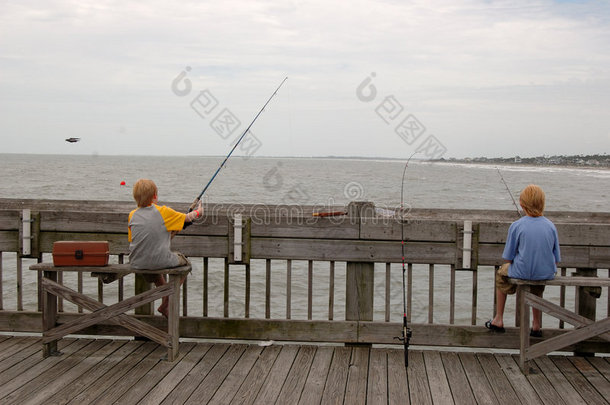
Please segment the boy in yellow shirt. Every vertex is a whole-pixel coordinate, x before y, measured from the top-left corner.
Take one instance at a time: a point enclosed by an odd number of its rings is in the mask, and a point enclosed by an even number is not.
[[[151,270],[175,267],[189,263],[184,255],[170,250],[171,238],[179,231],[183,229],[185,222],[191,222],[202,215],[202,208],[201,201],[196,209],[186,214],[178,212],[166,206],[158,206],[158,188],[152,180],[140,179],[133,186],[133,197],[139,207],[129,213],[128,238],[130,249],[129,261],[131,266],[136,269],[147,269]],[[164,276],[160,274],[145,277],[148,282],[153,282],[157,287],[166,284]],[[167,317],[169,301],[167,297],[163,297],[161,306],[157,309],[163,316]]]

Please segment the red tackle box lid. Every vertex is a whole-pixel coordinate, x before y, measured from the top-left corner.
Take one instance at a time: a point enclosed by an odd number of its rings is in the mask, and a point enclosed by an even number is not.
[[[58,241],[53,243],[53,261],[55,266],[103,266],[108,264],[109,250],[109,245],[108,241]]]

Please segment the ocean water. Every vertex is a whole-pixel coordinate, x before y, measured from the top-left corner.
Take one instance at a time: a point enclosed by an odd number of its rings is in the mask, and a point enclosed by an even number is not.
[[[139,178],[152,178],[159,187],[159,197],[162,202],[191,202],[200,192],[222,162],[223,157],[164,157],[21,155],[0,155],[0,198],[24,198],[106,200],[132,201],[130,186]],[[372,200],[377,206],[397,207],[400,202],[402,173],[406,162],[397,160],[295,158],[247,158],[235,156],[230,159],[205,194],[206,201],[215,203],[294,204],[344,204],[354,200]],[[515,199],[526,185],[533,183],[541,185],[547,194],[547,210],[610,212],[610,170],[545,167],[470,165],[411,161],[406,173],[404,187],[404,204],[417,208],[514,209],[514,205],[498,172],[499,168]]]
[[[27,155],[0,154],[0,198],[132,201],[131,186],[138,178],[151,178],[158,184],[160,203],[190,202],[197,196],[225,157],[203,157]],[[356,200],[373,201],[377,207],[392,209],[400,207],[401,182],[405,161],[376,159],[285,158],[242,157],[234,156],[227,162],[204,196],[205,201],[212,203],[340,205]],[[516,200],[522,188],[531,183],[539,184],[547,192],[546,210],[562,211],[610,212],[610,170],[554,167],[496,166],[422,162],[417,160],[409,162],[404,181],[404,203],[406,207],[431,208],[515,210],[510,194],[500,177],[499,170]],[[291,318],[302,319],[306,318],[307,286],[307,262],[293,261]],[[412,322],[428,322],[428,266],[416,266],[414,270]],[[314,319],[328,319],[329,272],[327,263],[314,263]],[[448,323],[449,286],[449,266],[436,266],[433,322]],[[480,268],[478,274],[478,325],[490,317],[493,300],[493,268]],[[274,261],[272,273],[272,317],[285,317],[286,261]],[[470,324],[470,301],[472,293],[473,273],[458,272],[457,279],[456,323]],[[210,259],[210,316],[222,316],[223,288],[223,261]],[[251,317],[264,317],[264,260],[252,263]],[[4,252],[3,257],[3,309],[14,309],[16,304],[15,256]],[[202,262],[195,258],[193,273],[188,282],[189,315],[200,315],[202,311]],[[243,316],[244,272],[237,266],[231,270],[231,293],[230,316]],[[392,265],[391,320],[399,321],[402,311],[401,269],[399,265]],[[376,265],[375,297],[375,320],[384,320],[385,264]],[[345,264],[337,262],[334,319],[342,319],[344,312]],[[36,281],[29,273],[24,262],[24,306],[26,310],[36,308]],[[109,287],[104,297],[106,302],[116,301],[116,293]],[[514,300],[509,300],[507,320],[514,309]],[[89,279],[90,288],[96,292],[96,285]],[[605,302],[606,291],[599,302]],[[127,278],[126,292],[131,287]],[[556,294],[552,290],[544,296]],[[67,279],[67,285],[76,281]]]

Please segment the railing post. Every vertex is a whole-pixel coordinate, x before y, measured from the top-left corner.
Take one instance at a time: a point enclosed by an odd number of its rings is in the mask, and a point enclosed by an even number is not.
[[[345,315],[347,321],[373,321],[374,274],[374,262],[347,262],[346,269],[346,308]],[[361,224],[361,218],[370,217],[374,216],[374,204],[370,202],[351,202],[348,206],[347,210],[348,214],[348,220],[353,223]],[[349,344],[363,345],[370,346],[370,343],[366,343],[360,342],[360,326],[359,324],[356,338],[356,342],[350,342]]]

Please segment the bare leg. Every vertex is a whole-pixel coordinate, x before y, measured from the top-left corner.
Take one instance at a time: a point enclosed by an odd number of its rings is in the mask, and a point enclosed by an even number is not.
[[[166,319],[168,315],[169,301],[167,296],[166,296],[162,298],[162,302],[160,306],[158,307],[157,311],[161,313]],[[166,284],[165,277],[162,275],[158,275],[154,281],[155,286],[159,287],[164,285]]]
[[[503,316],[505,308],[505,304],[507,299],[507,295],[499,289],[496,289],[497,312],[493,320],[492,319],[492,324],[499,327],[503,327]]]
[[[532,322],[532,330],[535,331],[539,331],[541,328],[541,322],[542,314],[541,310],[534,308],[532,308],[533,319]]]

